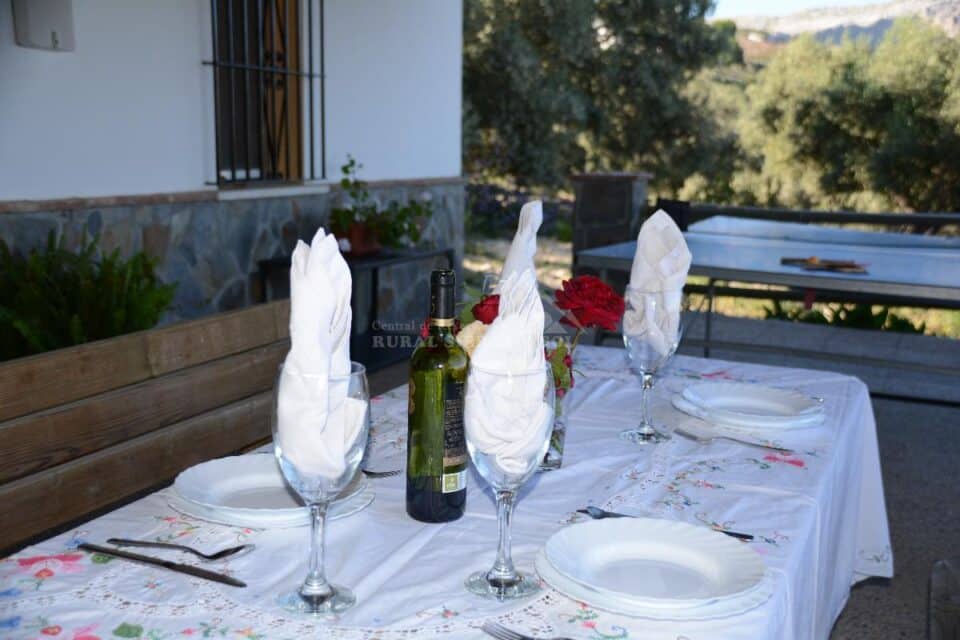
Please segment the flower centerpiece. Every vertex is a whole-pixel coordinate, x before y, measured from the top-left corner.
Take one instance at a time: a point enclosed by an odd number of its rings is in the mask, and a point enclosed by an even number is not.
[[[567,415],[565,399],[575,384],[574,369],[574,354],[582,334],[588,329],[600,329],[615,331],[623,315],[625,306],[624,299],[602,280],[593,275],[581,275],[562,282],[562,287],[553,293],[553,304],[561,313],[559,323],[574,329],[573,337],[569,339],[564,336],[551,337],[545,349],[545,358],[550,364],[553,375],[557,397],[554,429],[549,449],[540,469],[555,469],[561,467]],[[499,294],[484,295],[470,310],[472,321],[465,323],[457,334],[457,339],[469,355],[476,348],[486,331],[487,327],[497,317],[499,309]]]

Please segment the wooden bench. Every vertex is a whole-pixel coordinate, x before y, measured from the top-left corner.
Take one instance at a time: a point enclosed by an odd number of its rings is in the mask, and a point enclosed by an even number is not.
[[[289,301],[278,302],[0,363],[0,523],[0,556],[27,542],[169,481],[181,470],[204,460],[240,451],[269,437],[273,386],[279,366],[289,348],[288,331]]]

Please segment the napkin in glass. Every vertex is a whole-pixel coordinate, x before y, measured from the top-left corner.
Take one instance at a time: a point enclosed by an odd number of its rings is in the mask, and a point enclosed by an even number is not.
[[[647,335],[654,349],[663,354],[668,353],[678,334],[682,301],[682,290],[687,278],[692,258],[682,233],[669,215],[662,210],[658,210],[642,224],[638,237],[636,249],[626,296],[628,307],[624,315],[623,326],[625,335]],[[652,305],[637,292],[663,292],[655,297],[658,304]]]
[[[542,223],[542,201],[536,200],[527,203],[522,207],[519,218],[518,227],[504,262],[500,277],[501,285],[510,275],[518,274],[527,269],[531,270],[535,273],[534,258],[537,247],[537,233]]]
[[[549,407],[544,401],[543,392],[546,379],[543,332],[544,328],[544,312],[533,270],[527,269],[519,273],[514,273],[501,282],[499,314],[490,326],[472,355],[466,400],[467,406],[485,407],[486,411],[468,411],[464,417],[468,440],[480,451],[493,457],[500,469],[507,473],[524,473],[530,465],[545,440],[545,430],[549,425]],[[489,372],[525,374],[514,379]]]
[[[300,472],[334,479],[343,474],[346,467],[345,456],[361,430],[366,410],[364,403],[347,397],[349,374],[351,370],[349,344],[352,315],[350,303],[352,279],[348,266],[340,253],[336,239],[319,228],[310,246],[299,240],[292,256],[290,276],[290,328],[291,348],[285,360],[279,382],[277,407],[278,435],[284,455]]]

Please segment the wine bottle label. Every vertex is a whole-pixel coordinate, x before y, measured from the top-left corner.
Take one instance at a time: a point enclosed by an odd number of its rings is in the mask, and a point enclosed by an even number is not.
[[[450,467],[457,466],[465,463],[467,459],[467,453],[465,439],[463,412],[464,403],[463,398],[464,383],[453,380],[448,380],[445,391],[444,404],[444,444],[443,465],[445,470]],[[444,491],[446,491],[446,473],[444,479]]]
[[[466,477],[467,473],[465,469],[463,471],[452,473],[445,473],[442,477],[442,491],[444,494],[449,493],[454,493],[466,488]]]

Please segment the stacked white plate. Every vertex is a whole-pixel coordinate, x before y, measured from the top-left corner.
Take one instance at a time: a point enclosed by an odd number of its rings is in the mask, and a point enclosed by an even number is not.
[[[309,511],[285,481],[274,456],[267,454],[251,454],[217,459],[202,463],[183,471],[176,479],[169,499],[170,506],[182,513],[215,523],[254,528],[281,528],[310,525]],[[338,519],[360,511],[372,502],[375,494],[361,471],[342,491],[329,507],[327,519]]]
[[[767,576],[762,558],[743,543],[706,527],[673,521],[647,518],[621,518],[589,521],[564,528],[549,538],[536,560],[536,568],[542,579],[559,592],[603,610],[630,616],[667,620],[704,620],[740,614],[765,602],[772,595],[773,583]]]
[[[738,429],[761,430],[799,429],[816,426],[822,423],[824,416],[822,403],[797,391],[780,389],[753,384],[712,382],[692,385],[685,388],[682,394],[673,396],[673,404],[678,410],[718,425]]]

